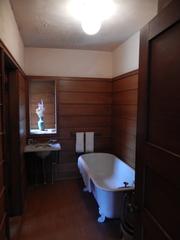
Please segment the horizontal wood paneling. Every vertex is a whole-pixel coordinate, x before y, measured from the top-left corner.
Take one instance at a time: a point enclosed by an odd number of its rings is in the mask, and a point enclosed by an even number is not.
[[[59,92],[59,101],[62,105],[62,103],[77,104],[111,104],[112,99],[111,98],[111,94],[109,93],[97,93],[91,92],[93,93],[87,92],[89,93],[75,92]]]
[[[115,117],[113,114],[113,133],[118,134],[120,134],[122,131],[125,135],[126,134],[136,135],[136,121],[134,120],[125,119],[125,118],[123,119],[119,117]]]
[[[136,89],[134,90],[131,89],[131,90],[124,91],[116,93],[113,94],[113,104],[124,105],[137,105],[137,91]]]
[[[60,163],[57,169],[56,174],[57,178],[63,178],[77,176],[77,155],[75,151],[75,133],[83,131],[83,132],[92,131],[99,134],[95,138],[95,151],[109,151],[110,147],[111,138],[111,134],[112,96],[112,82],[108,79],[82,78],[62,78],[57,81],[58,98],[59,114],[58,112],[59,126],[60,131],[59,134],[60,141],[62,145],[62,150],[60,153]]]
[[[59,129],[58,138],[62,146],[62,150],[60,153],[60,158],[56,173],[57,178],[60,178],[59,174],[62,174],[61,177],[77,175],[76,163],[77,157],[75,150],[75,136],[71,134],[82,131],[92,131],[97,133],[100,135],[95,137],[95,150],[97,151],[112,152],[111,145],[113,148],[113,152],[129,164],[134,167],[135,163],[135,150],[137,104],[138,74],[137,70],[130,73],[113,79],[113,84],[110,79],[78,78],[56,78],[56,84],[58,95],[57,101],[58,111],[57,115],[59,122]],[[51,112],[51,107],[47,101],[47,108]],[[48,89],[46,94],[49,94]]]
[[[107,126],[109,127],[87,127],[71,128],[61,128],[60,133],[60,139],[68,139],[72,137],[72,133],[74,134],[76,132],[82,132],[86,131],[91,132],[95,132],[100,133],[101,137],[111,137],[111,126]]]
[[[135,75],[128,76],[130,77],[125,76],[122,78],[117,78],[117,79],[113,81],[113,93],[119,92],[122,91],[133,90],[138,88],[138,76],[135,72]],[[128,77],[128,82],[127,80]]]
[[[78,176],[77,163],[77,155],[75,151],[75,132],[95,132],[99,136],[95,135],[95,151],[111,152],[111,147],[112,103],[112,79],[88,78],[77,78],[69,77],[71,78],[57,77],[53,78],[45,77],[32,77],[31,75],[30,79],[40,79],[41,81],[51,79],[56,80],[57,98],[57,114],[59,130],[57,137],[61,144],[62,148],[60,152],[60,158],[55,170],[57,179],[77,177]],[[35,109],[38,98],[36,95],[32,100],[32,105]],[[50,103],[47,101],[45,106],[48,110],[48,113],[52,112]],[[50,100],[51,95],[49,90],[44,90],[48,95]],[[34,118],[37,117],[35,113]]]
[[[68,128],[68,127],[72,128],[72,127],[76,128],[85,127],[83,128],[96,127],[109,127],[107,126],[111,125],[111,117],[109,116],[74,116],[64,116],[59,119],[60,128]]]
[[[134,71],[127,74],[117,77],[113,81],[113,93],[112,116],[112,128],[113,132],[112,134],[113,152],[130,165],[130,166],[135,167],[135,160],[136,138],[136,129],[137,107],[137,101],[138,79],[138,71]]]
[[[75,104],[74,103],[73,108],[71,104],[61,104],[60,112],[60,116],[78,116],[76,115],[85,116],[93,115],[98,116],[111,116],[112,108],[111,110],[111,105],[93,105],[79,104]]]
[[[136,120],[137,114],[137,105],[117,105],[113,104],[113,108],[112,110],[115,116],[122,119],[132,120]]]
[[[82,81],[74,80],[61,80],[58,86],[58,91],[63,92],[70,92],[68,91],[75,92],[102,92],[107,92],[111,93],[112,91],[112,86],[111,82],[107,81],[100,81],[84,80],[82,84]]]

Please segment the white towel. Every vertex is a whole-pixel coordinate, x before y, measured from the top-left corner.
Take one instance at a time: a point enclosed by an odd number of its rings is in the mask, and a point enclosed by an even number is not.
[[[84,152],[84,132],[76,132],[76,151],[77,153],[81,153]]]
[[[85,139],[86,147],[85,145],[86,149],[85,147],[86,152],[94,152],[94,132],[86,132],[85,135]]]

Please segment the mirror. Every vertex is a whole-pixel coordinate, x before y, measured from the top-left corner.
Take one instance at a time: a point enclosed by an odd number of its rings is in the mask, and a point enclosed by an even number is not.
[[[48,134],[56,134],[57,132],[56,107],[56,84],[55,80],[33,79],[32,81],[32,78],[29,82],[29,129],[30,135],[35,134],[41,135]]]

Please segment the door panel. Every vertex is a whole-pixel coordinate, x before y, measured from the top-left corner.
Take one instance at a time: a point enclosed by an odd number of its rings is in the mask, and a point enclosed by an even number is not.
[[[177,229],[180,222],[180,66],[179,62],[180,50],[180,2],[175,0],[161,13],[144,28],[141,34],[140,63],[139,78],[138,115],[137,138],[136,173],[136,195],[137,203],[139,208],[136,239],[140,240],[161,239],[165,240],[169,239],[176,240],[180,240],[180,231]]]
[[[180,130],[179,126],[180,112],[180,104],[176,103],[180,102],[180,83],[179,79],[180,77],[179,64],[177,64],[179,61],[180,51],[177,47],[180,41],[180,23],[176,23],[171,27],[151,40],[149,44],[150,47],[149,72],[149,112],[148,120],[149,126],[147,126],[148,135],[147,140],[148,141],[159,146],[166,148],[166,149],[178,154],[180,153],[179,140]]]

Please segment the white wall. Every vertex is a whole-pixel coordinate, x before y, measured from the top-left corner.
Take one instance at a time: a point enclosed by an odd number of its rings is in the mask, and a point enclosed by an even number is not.
[[[112,53],[108,52],[97,51],[77,50],[56,49],[44,48],[25,48],[25,70],[26,74],[30,75],[55,76],[80,77],[93,77],[112,78]]]
[[[21,67],[24,68],[24,46],[18,29],[11,6],[9,2],[9,0],[0,0],[0,38],[13,56]]]
[[[135,70],[139,68],[139,54],[140,36],[140,32],[137,32],[112,52],[93,51],[81,50],[52,49],[46,48],[25,48],[25,70],[26,74],[31,75],[53,76],[86,77],[102,77],[109,78],[118,76],[131,71]]]
[[[126,41],[113,51],[112,56],[112,66],[113,77],[115,77],[137,69],[139,68],[139,54],[140,36],[140,32],[138,32],[132,36]]]

